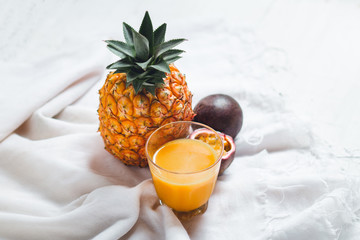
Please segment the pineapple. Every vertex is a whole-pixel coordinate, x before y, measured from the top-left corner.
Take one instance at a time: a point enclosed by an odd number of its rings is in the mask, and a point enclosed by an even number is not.
[[[186,39],[176,39],[165,41],[166,24],[164,23],[154,31],[149,14],[146,12],[138,32],[127,24],[123,22],[123,31],[126,42],[111,40],[105,41],[109,50],[121,59],[109,65],[107,69],[114,70],[109,73],[103,86],[99,91],[100,101],[98,112],[100,122],[99,130],[105,145],[105,149],[127,165],[134,165],[143,167],[147,166],[145,151],[145,144],[147,139],[155,129],[169,122],[184,120],[192,120],[194,116],[192,108],[192,95],[188,88],[184,75],[172,63],[181,58],[180,54],[185,51],[173,48]]]

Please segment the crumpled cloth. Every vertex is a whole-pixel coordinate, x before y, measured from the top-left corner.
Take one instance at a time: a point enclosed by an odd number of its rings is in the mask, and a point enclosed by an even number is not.
[[[292,240],[303,239],[326,240],[339,239],[354,240],[360,237],[360,178],[350,161],[336,158],[312,132],[310,124],[302,122],[287,109],[281,96],[260,82],[243,82],[241,87],[218,89],[223,93],[231,94],[242,106],[244,114],[244,125],[236,140],[237,151],[235,161],[218,180],[206,213],[186,222],[179,221],[168,207],[159,204],[148,168],[127,167],[104,150],[103,142],[98,132],[98,92],[106,77],[105,65],[110,62],[108,56],[95,51],[91,53],[87,52],[56,56],[33,65],[1,66],[0,98],[1,102],[0,151],[0,239],[181,239],[227,239]],[[210,94],[201,81],[187,79],[194,97],[194,106],[200,98]],[[209,83],[208,88],[215,90],[216,86]]]

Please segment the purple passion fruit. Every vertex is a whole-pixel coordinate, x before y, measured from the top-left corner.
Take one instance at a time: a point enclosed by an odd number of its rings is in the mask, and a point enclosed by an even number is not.
[[[195,115],[194,121],[202,123],[207,125],[218,131],[230,136],[234,139],[240,131],[242,126],[243,120],[243,114],[242,110],[240,106],[236,100],[230,96],[223,94],[213,94],[215,95],[210,95],[200,100],[194,109]]]
[[[230,136],[220,132],[218,132],[218,133],[222,139],[224,144],[224,152],[222,158],[219,172],[219,176],[222,175],[224,171],[228,168],[234,159],[236,150],[236,147],[233,138]],[[220,148],[214,145],[216,141],[215,134],[211,131],[207,129],[203,128],[194,131],[190,136],[191,139],[197,139],[207,143],[212,146],[215,150],[216,151],[220,151]]]

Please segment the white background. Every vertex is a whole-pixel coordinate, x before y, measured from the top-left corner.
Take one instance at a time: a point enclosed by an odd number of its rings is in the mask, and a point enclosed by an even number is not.
[[[329,0],[299,1],[292,0],[286,1],[265,0],[259,1],[176,1],[77,1],[73,0],[59,1],[11,1],[1,0],[0,17],[0,64],[15,63],[21,65],[37,62],[53,56],[69,53],[84,48],[92,51],[91,45],[104,44],[101,40],[113,38],[122,39],[122,22],[125,21],[131,25],[138,26],[145,10],[149,11],[155,26],[168,22],[168,38],[184,37],[189,40],[182,47],[186,52],[183,57],[177,64],[187,76],[189,85],[202,84],[209,86],[209,94],[221,90],[227,80],[234,78],[241,84],[243,78],[255,78],[273,86],[285,99],[290,110],[309,123],[318,135],[325,140],[341,155],[359,155],[359,146],[357,138],[360,134],[360,103],[358,95],[360,88],[360,1],[333,1]],[[198,101],[200,97],[194,92],[194,102]]]

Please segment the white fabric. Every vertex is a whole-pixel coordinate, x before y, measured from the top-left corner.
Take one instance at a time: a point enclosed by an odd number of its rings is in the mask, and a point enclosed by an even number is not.
[[[33,75],[29,73],[29,79],[22,79],[23,71],[12,72],[7,77],[17,80],[22,87],[17,89],[16,95],[23,104],[17,105],[19,101],[7,101],[2,106],[2,141],[0,147],[1,164],[0,213],[0,238],[11,239],[117,239],[121,237],[132,239],[236,239],[240,236],[244,239],[352,239],[340,237],[353,231],[358,232],[354,225],[360,208],[359,175],[348,175],[342,168],[342,164],[330,156],[318,155],[310,148],[315,142],[308,127],[291,114],[283,109],[283,105],[271,90],[263,91],[262,96],[248,88],[237,96],[244,110],[244,127],[237,141],[237,156],[230,168],[220,177],[206,213],[190,222],[181,223],[167,207],[159,205],[150,177],[149,170],[125,166],[105,151],[101,137],[97,132],[98,122],[97,118],[98,90],[104,82],[105,74],[102,63],[110,60],[103,56],[94,56],[80,65],[73,66],[73,62],[80,62],[83,54],[61,57],[51,65],[54,72],[39,67],[37,72],[43,81],[33,81]],[[267,98],[267,106],[273,106],[273,111],[261,105],[253,104],[260,100],[255,98]],[[1,96],[4,100],[14,97],[13,91],[4,91]],[[202,89],[195,88],[194,93]]]
[[[237,151],[235,161],[219,179],[205,214],[187,222],[180,222],[167,207],[159,205],[148,168],[127,167],[104,150],[102,139],[97,131],[98,125],[97,109],[98,103],[98,92],[106,76],[105,66],[112,60],[103,44],[88,45],[80,50],[70,50],[35,61],[28,62],[23,59],[18,63],[3,61],[10,53],[5,48],[0,72],[0,239],[110,239],[214,239],[300,240],[304,239],[325,240],[358,240],[360,235],[360,175],[359,158],[351,152],[343,158],[333,154],[333,146],[328,146],[325,139],[319,138],[312,130],[318,122],[303,122],[288,107],[286,100],[267,80],[299,80],[282,70],[291,68],[282,49],[267,47],[251,30],[217,20],[227,12],[211,17],[213,26],[218,26],[210,32],[207,25],[194,14],[191,26],[184,30],[191,21],[180,21],[178,32],[193,32],[188,38],[194,44],[187,47],[187,60],[181,59],[177,65],[187,76],[187,81],[194,95],[194,105],[203,97],[212,93],[219,92],[232,95],[242,106],[244,114],[244,125],[236,141]],[[283,2],[263,16],[275,22],[281,18],[274,17],[281,13],[288,14],[289,20],[297,5]],[[347,5],[331,4],[322,17],[329,22],[339,5],[341,10],[347,9]],[[73,8],[75,17],[84,8],[80,5],[68,6]],[[327,29],[327,27],[315,27],[309,36],[316,35],[318,29]],[[220,59],[210,58],[209,48]],[[161,11],[156,22],[165,21]],[[281,11],[287,6],[292,7],[290,13]],[[104,9],[104,20],[109,8],[108,4]],[[320,92],[315,97],[324,98],[324,92]],[[356,78],[358,72],[354,71],[349,76]],[[138,9],[138,2],[128,7]],[[256,10],[249,11],[248,21]],[[284,89],[293,83],[283,83]],[[297,59],[295,67],[302,66]],[[118,20],[118,12],[112,13]],[[209,40],[202,49],[205,39]],[[94,5],[90,10],[99,7]],[[131,14],[123,16],[130,18]]]

